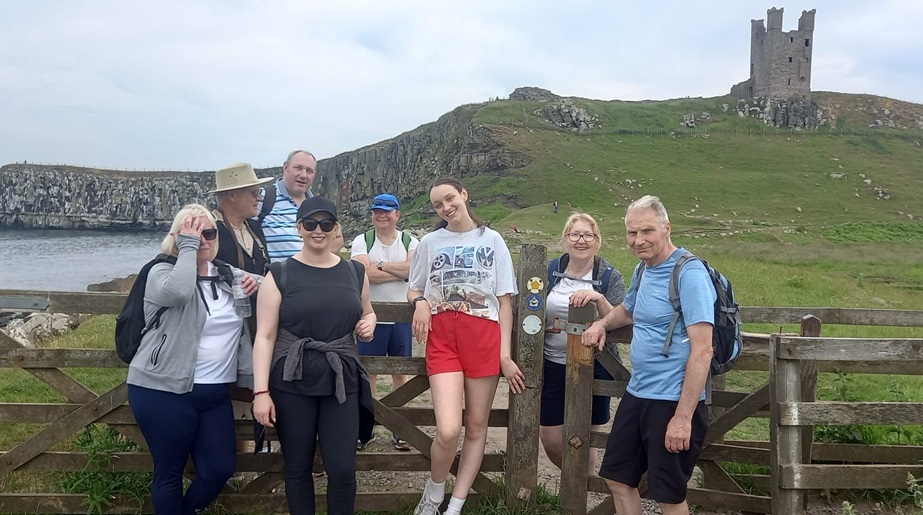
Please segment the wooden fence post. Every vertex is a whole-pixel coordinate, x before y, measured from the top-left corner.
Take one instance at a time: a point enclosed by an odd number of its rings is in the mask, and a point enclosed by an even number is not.
[[[590,303],[585,306],[578,308],[570,306],[568,312],[567,335],[567,360],[565,382],[565,405],[563,435],[563,455],[560,503],[562,511],[570,515],[586,515],[590,443],[592,400],[594,376],[594,348],[583,346],[581,335],[584,329],[596,320],[596,303]]]
[[[818,373],[816,360],[801,360],[800,365],[801,387],[801,402],[816,402]],[[800,337],[820,337],[822,324],[820,319],[812,315],[805,315],[801,321]],[[802,459],[804,464],[810,464],[812,457],[813,431],[814,425],[809,426],[802,426]],[[804,496],[804,504],[803,509],[807,510],[807,496]]]
[[[546,248],[541,245],[522,245],[518,265],[518,326],[514,328],[515,339],[512,343],[512,356],[524,375],[527,387],[523,393],[509,396],[509,420],[507,434],[506,483],[508,505],[524,502],[530,505],[534,504],[537,485],[538,463],[540,398],[542,385],[546,282],[547,276]]]
[[[788,515],[804,512],[805,491],[796,489],[782,489],[781,484],[782,480],[781,467],[785,465],[802,464],[801,428],[797,426],[781,426],[781,403],[798,402],[801,392],[799,362],[781,358],[779,351],[779,334],[773,334],[770,339],[770,446],[772,450],[770,455],[772,515]]]

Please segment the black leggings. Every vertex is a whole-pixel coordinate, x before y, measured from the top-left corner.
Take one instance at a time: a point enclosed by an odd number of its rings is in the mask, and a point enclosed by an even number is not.
[[[316,444],[318,437],[328,482],[327,497],[327,515],[353,515],[356,493],[356,456],[359,425],[359,393],[348,394],[345,403],[339,404],[335,396],[305,396],[275,390],[272,394],[277,416],[276,426],[284,457],[286,495],[290,512],[294,515],[315,515],[315,491],[312,473]]]

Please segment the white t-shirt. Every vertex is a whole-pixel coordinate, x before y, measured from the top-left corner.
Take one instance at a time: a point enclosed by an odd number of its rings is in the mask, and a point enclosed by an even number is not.
[[[351,249],[351,258],[361,255],[367,255],[373,265],[379,261],[388,262],[401,262],[407,260],[408,252],[413,252],[421,242],[411,235],[409,248],[405,249],[402,239],[402,231],[397,231],[397,238],[389,245],[385,245],[376,237],[370,250],[366,248],[365,232],[357,235],[353,241]],[[406,302],[407,298],[408,283],[402,280],[398,280],[377,284],[370,284],[370,300],[376,302]]]
[[[501,235],[490,228],[479,228],[460,234],[443,228],[428,234],[422,238],[413,258],[409,280],[409,289],[422,291],[430,305],[433,314],[454,310],[495,321],[499,321],[499,305],[498,296],[518,293],[511,255]]]
[[[231,383],[237,381],[237,353],[243,326],[242,318],[236,312],[232,294],[220,288],[216,288],[218,298],[214,300],[211,285],[203,281],[199,285],[202,289],[209,313],[200,336],[195,368],[194,383],[209,384]],[[209,275],[215,275],[217,271],[214,265],[209,263]]]
[[[583,281],[563,277],[546,296],[546,327],[551,329],[554,319],[568,320],[569,300],[572,294],[580,290],[593,290],[591,282],[593,274],[592,268],[586,275],[582,277]],[[546,333],[544,340],[544,359],[560,364],[566,364],[567,338],[566,332],[562,331],[558,333]]]

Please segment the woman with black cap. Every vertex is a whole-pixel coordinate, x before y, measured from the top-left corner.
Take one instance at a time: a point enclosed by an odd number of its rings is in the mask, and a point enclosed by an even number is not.
[[[261,289],[257,307],[258,328],[254,346],[254,416],[263,425],[276,428],[284,451],[286,496],[291,514],[315,514],[315,496],[312,472],[316,442],[319,441],[327,476],[327,514],[353,514],[356,494],[355,464],[356,440],[367,441],[371,436],[374,414],[367,374],[360,364],[355,338],[366,341],[372,338],[377,319],[371,305],[368,281],[363,267],[332,253],[331,248],[338,225],[336,206],[326,198],[313,197],[305,200],[297,211],[297,228],[304,241],[302,249],[291,258],[272,264]]]

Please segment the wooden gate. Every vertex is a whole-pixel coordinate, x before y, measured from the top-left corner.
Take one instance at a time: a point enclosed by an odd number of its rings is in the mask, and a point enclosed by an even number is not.
[[[698,464],[703,474],[703,488],[689,488],[688,502],[707,508],[769,514],[773,510],[770,496],[749,495],[722,465],[724,461],[769,466],[773,452],[770,442],[724,441],[725,434],[749,417],[768,418],[771,388],[769,380],[751,393],[725,391],[723,375],[713,379],[712,407],[708,433]],[[590,448],[582,443],[588,441],[592,447],[605,448],[608,434],[589,432],[589,393],[619,397],[623,396],[630,372],[613,358],[603,353],[600,359],[616,381],[593,380],[592,356],[587,354],[584,348],[573,348],[568,344],[568,373],[574,372],[574,379],[568,378],[567,396],[564,432],[565,462],[561,478],[561,507],[570,514],[610,515],[616,513],[611,498],[586,511],[587,491],[609,494],[609,490],[603,479],[586,471]],[[856,309],[819,307],[809,308],[741,307],[742,319],[747,323],[800,324],[800,337],[820,337],[822,320],[829,324],[897,326],[908,327],[923,326],[923,311]],[[883,365],[875,361],[856,359],[833,362],[817,362],[806,359],[797,363],[799,399],[810,402],[816,399],[817,371],[901,373],[918,365],[913,363]],[[855,457],[866,463],[871,463],[872,455],[855,445],[831,444],[813,444],[813,423],[799,426],[802,455],[816,460],[841,459],[845,456]],[[743,333],[743,353],[736,366],[736,370],[769,371],[770,334]],[[593,322],[596,310],[592,307],[572,310],[568,317],[581,323]],[[630,327],[609,334],[609,340],[629,343],[631,338]],[[755,477],[767,489],[778,481],[774,477]],[[914,447],[909,456],[923,457],[923,449]],[[645,488],[642,480],[642,495]]]
[[[123,382],[103,393],[96,392],[70,375],[69,368],[125,369],[108,340],[106,349],[71,349],[25,348],[0,330],[0,368],[20,368],[50,386],[66,400],[54,403],[0,403],[0,423],[42,424],[46,425],[0,455],[0,478],[19,471],[72,471],[95,470],[116,472],[151,471],[153,462],[127,403],[127,385]],[[508,428],[506,451],[486,454],[470,502],[478,503],[478,494],[497,494],[502,484],[507,488],[509,503],[533,502],[537,484],[538,426],[543,335],[514,330],[513,356],[530,382],[525,392],[510,399],[510,406],[491,410],[488,426]],[[371,374],[409,374],[416,377],[376,402],[376,423],[400,434],[417,452],[358,453],[357,471],[406,471],[429,472],[431,437],[418,426],[435,426],[435,418],[431,407],[413,407],[406,404],[429,389],[424,358],[365,358],[361,360]],[[277,491],[283,480],[283,456],[279,453],[258,454],[238,453],[237,472],[255,472],[236,489],[227,488],[217,501],[227,510],[238,513],[287,512],[285,496]],[[126,299],[123,294],[8,291],[0,291],[0,309],[62,313],[116,314]],[[115,453],[107,463],[89,465],[86,453],[54,450],[90,424],[105,424],[141,447],[139,452]],[[0,493],[0,513],[87,513],[86,495],[56,492]],[[419,486],[406,491],[358,492],[356,510],[386,512],[414,505],[418,500],[424,483],[421,478]],[[546,276],[545,247],[526,244],[521,250],[518,270],[520,291],[526,291],[532,278]],[[412,309],[405,303],[374,303],[375,311],[381,321],[411,321]],[[127,497],[114,497],[106,513],[153,512],[149,496],[140,502]],[[528,295],[522,295],[515,314],[519,320],[532,313],[544,319],[544,306],[525,305]],[[252,439],[251,421],[237,421],[238,440]],[[326,510],[324,495],[317,495],[318,510]],[[315,462],[315,471],[323,471],[319,456]],[[488,476],[506,473],[502,482]]]

